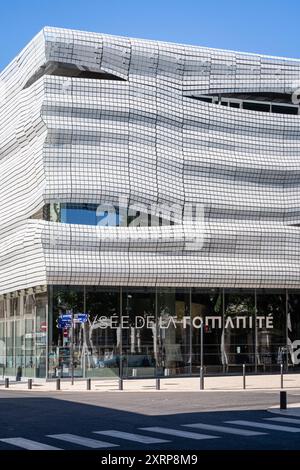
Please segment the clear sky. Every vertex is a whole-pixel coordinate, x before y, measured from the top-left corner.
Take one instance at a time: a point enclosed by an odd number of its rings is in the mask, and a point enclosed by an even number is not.
[[[35,34],[45,25],[93,31],[135,37],[162,40],[220,48],[300,58],[300,37],[299,32],[300,0],[39,0],[2,0],[0,6],[0,69],[7,65]]]

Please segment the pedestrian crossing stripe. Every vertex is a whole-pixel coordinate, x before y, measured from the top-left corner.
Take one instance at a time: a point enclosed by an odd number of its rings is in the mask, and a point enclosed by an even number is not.
[[[97,434],[127,440],[135,442],[143,443],[148,444],[165,443],[170,441],[143,435],[115,430],[109,430],[105,431],[94,431],[95,434]]]
[[[20,437],[16,437],[14,438],[10,438],[0,439],[0,441],[9,444],[13,446],[16,446],[24,449],[33,451],[38,450],[36,451],[45,450],[62,450],[62,449],[45,444],[39,442],[24,438]]]
[[[225,433],[250,437],[253,436],[264,435],[267,433],[256,431],[241,429],[225,426],[214,425],[203,423],[195,423],[191,424],[187,424],[182,426],[187,427],[198,429],[201,429],[209,431],[213,431]]]
[[[106,442],[72,434],[56,434],[52,435],[48,435],[47,437],[60,440],[71,443],[80,445],[80,446],[92,448],[96,449],[97,448],[103,448],[114,447],[118,446],[117,444],[113,444],[109,442]]]
[[[226,423],[244,426],[257,427],[257,428],[273,430],[287,432],[295,433],[299,433],[300,432],[300,428],[291,427],[272,424],[255,422],[244,420],[236,420],[232,421],[226,421]]]
[[[161,426],[156,426],[137,428],[142,431],[146,431],[155,434],[165,434],[169,436],[179,437],[187,439],[199,440],[224,438],[224,436],[206,434],[188,431],[182,428],[191,428],[197,430],[203,430],[225,434],[233,434],[243,436],[251,437],[263,435],[268,435],[270,431],[277,431],[293,433],[300,432],[300,426],[295,426],[300,424],[300,419],[283,416],[277,416],[279,417],[263,418],[263,422],[244,420],[238,420],[224,421],[219,425],[199,422],[188,424],[181,424],[181,429]],[[143,444],[153,444],[168,443],[173,441],[163,439],[159,437],[114,429],[109,430],[93,431],[93,434],[110,437],[114,439],[125,440]],[[115,447],[119,447],[120,444],[113,443],[78,435],[67,433],[53,434],[45,436],[45,437],[92,449],[102,449]],[[64,450],[61,448],[23,437],[10,437],[8,438],[0,438],[0,443],[6,444],[28,450]],[[258,428],[258,430],[248,429],[250,427]],[[291,426],[284,425],[284,423],[295,425]],[[225,424],[230,424],[235,426],[228,426]]]
[[[214,439],[219,437],[217,436],[213,436],[205,434],[196,433],[187,431],[183,431],[175,429],[162,427],[146,427],[144,428],[139,428],[142,430],[171,435],[178,437],[182,437],[192,439],[198,440],[207,439]]]

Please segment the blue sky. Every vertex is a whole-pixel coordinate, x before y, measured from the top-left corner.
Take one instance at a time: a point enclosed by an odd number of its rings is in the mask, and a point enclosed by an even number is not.
[[[155,39],[220,48],[300,58],[299,20],[300,8],[300,0],[39,0],[2,0],[0,11],[0,69],[7,65],[35,34],[45,25],[78,29],[143,38]]]

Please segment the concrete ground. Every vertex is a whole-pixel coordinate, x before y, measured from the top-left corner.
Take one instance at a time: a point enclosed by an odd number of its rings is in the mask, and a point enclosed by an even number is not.
[[[143,450],[166,453],[171,450],[255,450],[300,450],[300,421],[297,414],[293,415],[291,409],[298,413],[300,397],[300,389],[292,389],[287,393],[290,406],[289,415],[284,415],[278,410],[279,392],[274,390],[250,390],[223,392],[213,391],[172,393],[167,391],[145,392],[92,393],[88,391],[50,391],[41,393],[38,389],[27,391],[0,388],[0,450],[84,450],[115,451],[123,453],[130,450]]]
[[[200,388],[200,381],[199,377],[175,377],[173,378],[164,378],[160,379],[160,390],[163,392],[199,392]],[[209,376],[204,378],[204,385],[205,391],[236,391],[243,390],[243,376],[219,376],[213,377]],[[281,386],[281,378],[278,373],[273,375],[252,375],[246,376],[246,390],[251,391],[265,390],[273,391],[280,390]],[[156,379],[151,378],[147,379],[128,379],[123,381],[123,392],[156,392]],[[93,379],[91,382],[91,392],[119,392],[119,380],[116,378],[112,379]],[[61,381],[61,392],[82,392],[87,389],[87,380],[75,380],[73,386],[70,380],[65,379]],[[284,374],[283,379],[283,385],[285,390],[293,390],[300,389],[300,374]],[[56,381],[44,382],[33,380],[33,391],[41,393],[55,391],[56,389]],[[24,391],[28,389],[28,385],[27,381],[16,382],[10,380],[9,389],[5,388],[3,378],[0,382],[0,391],[13,390]]]

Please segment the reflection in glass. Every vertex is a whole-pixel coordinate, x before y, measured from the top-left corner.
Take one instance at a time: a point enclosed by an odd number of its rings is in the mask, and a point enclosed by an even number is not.
[[[152,375],[154,377],[157,358],[157,330],[155,310],[155,290],[147,289],[124,289],[122,302],[123,308],[122,320],[123,324],[122,347],[124,360],[123,371],[123,376],[147,376]]]
[[[119,289],[106,289],[98,287],[92,287],[88,286],[85,291],[85,296],[86,312],[89,320],[81,325],[82,339],[82,354],[84,358],[84,375],[91,377],[95,376],[102,377],[116,376],[119,374],[120,364],[121,333],[119,315],[119,305],[120,301],[119,294]]]
[[[74,326],[73,332],[69,322],[67,322],[65,316],[72,311],[74,315],[83,312],[84,306],[84,288],[75,286],[55,286],[53,289],[53,304],[52,329],[51,348],[49,348],[49,373],[50,377],[69,377],[71,373],[72,361],[72,351],[73,349],[74,376],[82,376],[82,367],[80,355],[81,354],[80,335],[78,325]]]
[[[176,289],[158,288],[157,297],[157,321],[159,326],[158,331],[158,367],[159,373],[163,373],[167,375],[185,374],[190,373],[191,365],[191,353],[190,342],[191,338],[190,329],[190,294],[189,289]]]
[[[204,354],[203,362],[206,367],[206,371],[219,372],[221,371],[223,362],[222,357],[222,322],[222,297],[222,289],[192,289],[192,300],[191,309],[192,321],[195,322],[197,318],[203,319],[204,323],[203,346]],[[201,329],[194,327],[192,329],[192,354],[193,372],[199,373],[201,359],[200,355],[201,349]],[[217,316],[220,320],[220,321],[213,322],[208,318]],[[195,323],[198,325],[199,321]]]
[[[258,290],[257,293],[257,316],[268,317],[272,320],[273,328],[267,328],[265,321],[261,326],[257,321],[257,355],[258,367],[264,371],[277,370],[281,363],[286,363],[287,359],[286,336],[286,295],[285,291]]]
[[[224,360],[227,370],[235,366],[240,366],[243,364],[254,366],[255,362],[255,299],[254,290],[248,291],[241,289],[235,290],[225,290],[225,300],[223,333],[224,353]]]
[[[287,332],[288,336],[287,340],[288,350],[288,359],[289,365],[294,369],[298,369],[299,371],[300,365],[300,291],[288,291],[288,301],[287,324]]]

